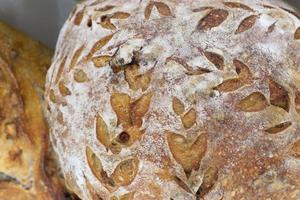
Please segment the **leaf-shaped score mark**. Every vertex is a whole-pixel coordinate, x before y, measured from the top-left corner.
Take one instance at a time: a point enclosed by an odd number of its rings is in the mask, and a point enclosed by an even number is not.
[[[142,124],[142,119],[144,115],[148,112],[150,106],[152,95],[152,93],[148,93],[141,96],[140,98],[133,102],[131,102],[131,97],[128,95],[124,93],[113,93],[111,97],[111,103],[112,107],[116,114],[118,119],[118,125],[121,124],[125,127],[129,127],[130,126],[135,125],[139,128]]]
[[[95,67],[99,68],[103,67],[109,63],[111,59],[111,57],[106,55],[104,55],[102,56],[93,57],[92,60],[92,61]]]
[[[75,26],[76,24],[78,27],[81,23],[84,15],[84,10],[85,9],[81,10],[76,14],[73,22]]]
[[[192,127],[194,125],[196,121],[197,115],[196,111],[192,108],[187,112],[187,113],[183,115],[181,119],[183,124],[184,128],[188,129]]]
[[[103,144],[106,148],[111,150],[115,155],[121,152],[122,147],[126,147],[131,146],[134,142],[139,140],[145,131],[140,129],[142,125],[142,119],[149,109],[152,97],[152,93],[148,93],[143,95],[138,99],[132,102],[130,96],[124,93],[113,93],[111,97],[111,105],[117,116],[117,123],[118,125],[122,124],[124,129],[116,138],[112,139],[109,134],[105,123],[101,116],[97,116],[96,123],[96,132],[97,138],[101,144]]]
[[[130,105],[131,97],[128,95],[124,93],[113,93],[111,96],[111,105],[113,109],[117,116],[118,120],[117,125],[122,124],[127,127],[131,125],[132,125],[130,113]]]
[[[241,3],[235,2],[223,2],[224,5],[231,8],[236,8],[245,10],[249,11],[253,11],[253,9],[246,5]]]
[[[103,15],[101,18],[101,20],[100,24],[103,28],[113,30],[117,29],[116,28],[116,27],[111,21],[111,19],[125,19],[129,17],[130,15],[129,13],[123,12],[118,12],[108,15]]]
[[[250,83],[252,78],[252,74],[248,66],[239,60],[238,59],[234,59],[233,63],[236,68],[236,71],[239,76],[239,79],[243,82],[248,84],[249,83]]]
[[[49,93],[49,98],[52,103],[57,103],[57,99],[55,93],[53,89],[51,89]]]
[[[71,95],[71,91],[66,87],[63,81],[60,81],[59,84],[59,90],[62,96],[66,96]]]
[[[172,61],[179,64],[185,68],[186,70],[185,74],[186,73],[188,75],[201,75],[206,73],[210,73],[211,71],[207,69],[199,67],[196,68],[198,69],[194,69],[189,65],[188,64],[184,59],[178,57],[172,56],[173,57],[169,57],[166,59],[166,63],[170,62],[171,61]]]
[[[195,124],[197,116],[196,110],[192,108],[184,114],[185,108],[184,104],[177,98],[175,97],[173,97],[172,102],[172,107],[174,112],[181,117],[181,121],[185,129],[189,129],[190,128]]]
[[[126,66],[124,73],[125,77],[125,79],[129,85],[130,89],[137,91],[138,89],[142,89],[142,91],[145,91],[148,87],[151,81],[152,71],[152,70],[149,71],[144,74],[140,74],[139,71],[140,66],[136,64],[133,64]]]
[[[77,49],[74,54],[71,60],[70,64],[69,71],[75,67],[77,63],[79,57],[83,51],[85,47],[83,44],[82,46]]]
[[[222,83],[214,88],[214,89],[219,91],[222,92],[231,92],[236,90],[242,87],[243,85],[244,87],[244,83],[239,79],[231,79],[227,80]]]
[[[269,26],[267,31],[266,34],[269,34],[273,32],[276,26],[276,22],[275,22]]]
[[[87,81],[88,79],[87,75],[83,70],[79,69],[80,70],[76,70],[74,73],[74,80],[79,83],[83,83]]]
[[[91,170],[94,175],[110,192],[115,191],[118,187],[123,186],[129,185],[134,179],[138,171],[139,160],[136,157],[121,161],[116,167],[110,178],[104,170],[101,161],[92,150],[88,147],[86,149],[86,155],[88,164]]]
[[[284,88],[284,87],[274,81],[275,80],[269,79],[269,83],[270,97],[270,103],[275,106],[281,107],[282,108],[288,112],[290,107],[290,101],[288,93]]]
[[[106,150],[110,149],[113,154],[116,154],[120,153],[123,147],[127,147],[131,146],[134,142],[140,140],[141,136],[144,134],[144,130],[140,130],[138,127],[134,126],[130,127],[127,129],[118,134],[118,136],[112,139],[112,138],[107,129],[107,125],[106,124],[103,120],[101,116],[98,116],[96,123],[96,135],[98,140],[102,145],[106,147]]]
[[[223,70],[224,66],[224,58],[220,55],[216,53],[212,52],[210,52],[206,51],[205,53],[204,51],[204,54],[209,61],[215,65],[217,69],[222,70]]]
[[[242,21],[239,26],[235,32],[235,34],[239,34],[244,32],[248,30],[254,26],[259,16],[257,15],[252,15],[248,17],[247,17],[243,20]]]
[[[300,27],[298,27],[295,32],[294,35],[294,39],[296,40],[300,40]]]
[[[173,96],[172,103],[173,111],[178,115],[180,115],[184,113],[185,109],[184,105],[178,98],[174,97]]]
[[[205,17],[200,20],[197,26],[197,30],[207,30],[211,29],[220,25],[225,21],[229,14],[229,12],[225,10],[221,9],[214,9],[210,11]]]
[[[91,170],[94,175],[108,190],[113,191],[117,188],[116,187],[114,180],[108,177],[107,173],[104,171],[101,160],[97,157],[95,153],[88,147],[86,149],[86,155],[88,164]]]
[[[216,167],[212,166],[213,167],[209,167],[204,173],[203,180],[201,185],[196,193],[197,200],[202,198],[207,194],[208,194],[211,189],[212,189],[218,178],[218,169]]]
[[[296,158],[299,159],[300,159],[300,140],[299,140],[295,142],[292,147],[290,151],[290,155],[291,155]]]
[[[95,11],[105,12],[106,11],[112,10],[112,9],[116,7],[112,5],[107,5],[105,6],[100,8],[96,8]],[[98,4],[98,2],[95,2],[95,4]],[[89,5],[91,6],[94,4]]]
[[[167,139],[170,150],[174,158],[183,168],[187,176],[193,171],[191,170],[198,170],[200,165],[200,163],[205,154],[207,150],[207,141],[208,137],[206,132],[201,134],[194,140],[189,140],[187,139],[183,136],[182,135],[170,132],[167,132]]]
[[[104,37],[95,43],[86,57],[87,60],[89,60],[93,57],[95,53],[101,49],[112,39],[113,35],[113,34],[109,35],[108,35]]]
[[[138,171],[139,162],[138,158],[134,157],[123,161],[119,163],[117,167],[115,169],[111,177],[117,186],[125,186],[130,184],[134,179],[135,178]]]
[[[284,122],[274,126],[265,130],[265,132],[269,133],[270,134],[275,134],[283,131],[290,127],[292,124],[290,121],[286,121],[288,122]]]
[[[236,73],[238,74],[238,78],[230,79],[227,80],[222,83],[214,88],[215,89],[222,92],[231,92],[236,90],[242,87],[246,84],[252,83],[251,82],[252,78],[252,74],[248,66],[239,60],[238,59],[234,59],[233,63],[236,69]]]
[[[101,21],[100,23],[102,27],[106,29],[115,30],[116,28],[114,24],[112,23],[111,22],[110,16],[109,18],[107,15],[105,15],[101,17]]]
[[[244,112],[256,112],[261,111],[268,107],[269,106],[268,102],[266,98],[262,93],[258,92],[254,92],[240,101],[236,106],[237,109]]]
[[[148,19],[150,18],[152,10],[154,6],[156,7],[158,11],[161,16],[171,16],[171,11],[168,5],[162,2],[153,1],[149,1],[151,2],[146,6],[144,13],[145,18]]]
[[[107,126],[105,122],[101,116],[99,115],[97,115],[96,118],[96,136],[99,142],[106,147],[107,151],[109,149],[111,144],[110,139],[110,137]]]
[[[141,127],[142,125],[142,120],[143,116],[147,113],[150,106],[152,95],[152,93],[149,93],[142,95],[139,99],[135,101],[130,104],[130,111],[131,121],[134,126]]]

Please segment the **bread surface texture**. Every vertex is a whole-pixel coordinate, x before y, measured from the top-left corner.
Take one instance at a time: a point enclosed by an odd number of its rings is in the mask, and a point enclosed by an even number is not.
[[[0,197],[1,200],[58,200],[63,198],[62,187],[58,172],[58,168],[55,165],[54,159],[49,148],[48,130],[46,121],[44,117],[42,108],[45,79],[47,70],[50,65],[53,52],[45,46],[12,28],[4,23],[0,21],[0,123]]]
[[[130,0],[91,1],[79,3],[68,19],[61,31],[52,65],[47,73],[45,98],[47,102],[47,117],[51,131],[51,140],[60,162],[67,186],[82,199],[127,200],[260,200],[300,199],[300,29],[299,14],[281,1],[242,0],[238,1],[208,0],[174,0],[170,1]]]

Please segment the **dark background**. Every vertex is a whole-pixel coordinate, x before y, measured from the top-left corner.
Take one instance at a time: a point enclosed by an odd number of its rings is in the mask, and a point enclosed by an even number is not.
[[[55,46],[58,34],[61,27],[71,10],[78,0],[0,0],[0,19],[10,24],[33,37],[41,41],[53,49]],[[298,9],[298,12],[300,9],[300,0],[284,0]]]

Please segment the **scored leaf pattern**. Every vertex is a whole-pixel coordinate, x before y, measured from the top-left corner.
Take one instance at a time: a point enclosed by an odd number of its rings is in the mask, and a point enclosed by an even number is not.
[[[182,135],[170,132],[167,132],[167,139],[168,145],[172,154],[174,158],[183,168],[187,176],[193,171],[191,170],[198,170],[200,165],[200,163],[206,152],[207,148],[207,137],[208,137],[206,132],[201,134],[196,138],[193,140],[189,140],[187,139],[183,136]]]
[[[83,70],[79,69],[80,70],[76,70],[74,73],[74,80],[79,83],[83,83],[87,81],[88,79],[87,75]]]
[[[257,15],[252,15],[248,17],[243,20],[240,24],[238,28],[235,32],[235,34],[239,34],[244,32],[248,30],[254,26],[259,16]]]
[[[222,92],[231,92],[236,90],[242,87],[247,84],[250,84],[252,80],[252,74],[248,66],[239,60],[238,59],[234,59],[233,63],[236,69],[236,73],[238,74],[238,78],[230,79],[227,80],[222,83],[214,88],[215,89]]]
[[[115,13],[108,15],[103,15],[101,18],[101,20],[100,24],[103,28],[111,30],[115,30],[116,28],[116,27],[111,21],[111,19],[120,19],[118,20],[126,19],[131,16],[129,15],[131,14],[124,12],[115,12]]]
[[[86,60],[90,60],[94,55],[95,53],[101,49],[113,38],[113,34],[109,35],[108,35],[104,37],[94,44],[90,51],[86,57]]]
[[[294,37],[295,40],[300,40],[300,27],[298,27],[295,32]]]
[[[254,92],[240,101],[238,103],[236,106],[237,109],[244,112],[256,112],[261,111],[268,107],[269,106],[268,102],[266,98],[262,93],[258,92]]]
[[[111,56],[103,55],[105,56],[100,56],[94,57],[93,56],[92,61],[95,67],[99,68],[103,67],[108,64],[109,64],[109,63],[111,60]]]
[[[149,93],[142,95],[140,98],[130,104],[130,115],[131,121],[133,126],[141,127],[142,125],[142,119],[146,113],[147,113],[150,106],[152,95],[152,93]]]
[[[150,18],[152,10],[154,6],[156,7],[158,11],[161,16],[171,16],[171,11],[168,5],[162,2],[153,1],[149,1],[151,2],[146,6],[144,14],[145,18],[148,19]]]
[[[74,54],[71,60],[70,67],[69,66],[69,71],[75,67],[77,63],[79,57],[82,53],[85,48],[85,45],[83,45],[77,49]]]
[[[216,53],[212,52],[210,52],[206,51],[205,53],[204,51],[204,54],[209,61],[215,65],[217,69],[222,70],[223,70],[224,66],[224,58],[220,55]]]
[[[113,172],[111,177],[114,181],[117,186],[125,186],[130,184],[134,179],[135,178],[138,171],[139,161],[137,157],[134,157],[120,162]]]
[[[177,115],[181,117],[181,121],[185,129],[188,129],[192,127],[196,122],[197,114],[195,110],[195,109],[192,108],[185,113],[184,114],[185,108],[184,104],[178,99],[179,98],[173,97],[172,102],[172,106],[173,110]]]
[[[112,107],[115,112],[116,113],[118,122],[116,123],[119,125],[121,124],[127,127],[132,125],[130,113],[130,104],[131,98],[128,94],[122,93],[113,93],[111,96],[111,103]]]
[[[174,97],[173,96],[172,105],[173,109],[176,114],[179,115],[183,114],[185,110],[185,106],[184,105],[178,98]]]
[[[58,87],[60,92],[62,96],[66,96],[71,95],[71,91],[66,87],[63,81],[60,81],[59,83],[59,87]]]
[[[81,23],[84,16],[84,10],[85,9],[81,10],[77,13],[76,13],[73,23],[75,24],[73,25],[79,26]]]
[[[197,114],[195,110],[196,109],[191,108],[187,113],[183,115],[181,119],[183,124],[184,128],[188,129],[192,127],[195,124],[196,120]]]
[[[289,96],[287,91],[284,88],[284,87],[277,83],[272,79],[270,77],[269,81],[270,99],[270,103],[275,106],[277,106],[282,108],[288,112],[289,112],[290,102]]]
[[[292,124],[290,121],[286,121],[288,122],[284,122],[280,124],[274,126],[265,130],[265,132],[272,134],[275,134],[283,131],[290,127]]]
[[[135,126],[139,127],[142,126],[141,121],[143,117],[148,111],[149,109],[152,96],[151,92],[143,95],[137,100],[133,102],[131,102],[131,97],[128,95],[124,93],[113,93],[111,97],[111,103],[112,107],[116,114],[118,119],[118,124],[122,124],[125,128],[131,126]]]
[[[237,8],[249,11],[253,11],[253,9],[246,5],[241,3],[235,2],[223,2],[224,5],[231,8]]]
[[[113,93],[111,97],[111,105],[117,116],[117,124],[123,126],[124,131],[120,133],[117,137],[113,138],[110,134],[107,126],[103,118],[99,115],[96,116],[96,135],[97,139],[107,150],[111,150],[112,153],[117,154],[122,150],[122,147],[128,147],[140,139],[144,132],[144,130],[139,129],[142,125],[142,119],[149,109],[152,96],[152,93],[147,93],[143,95],[138,99],[132,102],[130,96],[124,93]]]
[[[130,89],[137,91],[138,89],[142,89],[142,91],[148,90],[147,89],[151,81],[152,71],[153,70],[150,70],[147,72],[143,74],[140,74],[139,72],[139,68],[140,68],[138,64],[133,64],[126,66],[126,67],[124,71],[125,79],[129,85]]]
[[[205,17],[200,20],[197,26],[197,30],[208,30],[218,26],[222,24],[227,18],[229,14],[229,12],[225,10],[221,9],[214,9],[208,13]]]
[[[110,137],[107,126],[105,122],[101,116],[99,115],[97,115],[96,118],[96,136],[99,142],[106,147],[107,151],[109,149],[111,144],[110,139]]]
[[[139,164],[139,160],[135,157],[124,160],[119,163],[114,170],[110,178],[104,170],[101,161],[92,150],[88,147],[86,149],[86,155],[88,164],[92,172],[97,179],[111,192],[112,192],[118,189],[118,187],[123,186],[129,185],[134,179],[135,178],[138,171]]]

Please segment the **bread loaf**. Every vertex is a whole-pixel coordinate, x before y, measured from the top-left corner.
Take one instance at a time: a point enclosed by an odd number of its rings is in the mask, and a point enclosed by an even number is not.
[[[23,34],[0,22],[0,134],[0,200],[56,200],[63,199],[63,189],[58,173],[58,169],[55,165],[49,144],[47,124],[43,115],[42,107],[44,86],[46,73],[51,61],[52,51],[38,42],[31,39]]]
[[[213,0],[142,0],[89,0],[78,5],[65,24],[61,32],[52,65],[48,72],[46,83],[47,116],[51,130],[51,140],[58,155],[67,186],[82,199],[127,200],[261,200],[300,199],[300,57],[299,16],[292,8],[280,1],[262,0],[239,0],[235,1]]]

